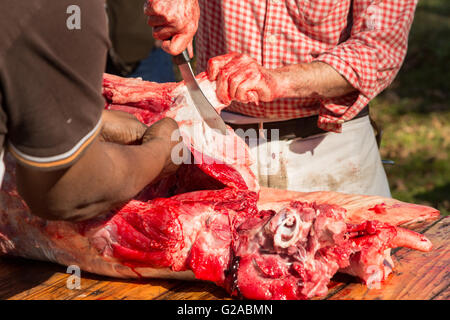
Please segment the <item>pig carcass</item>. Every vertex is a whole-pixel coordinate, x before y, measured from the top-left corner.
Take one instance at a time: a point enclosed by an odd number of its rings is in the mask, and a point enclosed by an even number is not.
[[[305,193],[259,188],[256,177],[250,169],[251,159],[244,141],[235,135],[230,128],[226,137],[210,129],[200,118],[183,84],[160,84],[105,75],[103,88],[107,109],[122,110],[133,114],[142,122],[150,124],[164,117],[171,117],[178,122],[183,139],[190,153],[175,174],[147,187],[135,198],[118,210],[107,215],[79,223],[48,221],[33,216],[17,192],[15,183],[14,160],[6,156],[6,172],[0,196],[0,253],[55,262],[64,265],[77,265],[85,271],[120,278],[154,278],[195,279],[211,281],[224,288],[233,296],[255,299],[305,299],[326,294],[329,281],[336,272],[343,272],[356,276],[369,285],[383,281],[394,268],[389,249],[401,246],[424,251],[431,250],[432,244],[424,236],[398,226],[412,222],[439,217],[439,212],[433,208],[405,203],[392,199],[327,192]],[[198,78],[209,99],[221,110],[224,106],[217,101],[214,85],[202,73]]]

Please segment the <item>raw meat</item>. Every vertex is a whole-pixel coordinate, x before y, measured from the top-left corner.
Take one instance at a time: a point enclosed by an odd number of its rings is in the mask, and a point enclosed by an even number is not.
[[[424,251],[431,250],[431,243],[423,236],[397,225],[438,217],[439,211],[428,207],[403,203],[397,200],[329,192],[302,193],[260,188],[254,175],[249,168],[251,161],[245,143],[231,131],[225,138],[214,132],[201,121],[182,84],[158,84],[104,75],[104,93],[108,108],[122,110],[135,114],[142,122],[150,124],[165,116],[173,117],[179,124],[181,133],[195,160],[192,164],[183,164],[176,174],[144,189],[139,196],[116,212],[80,223],[46,221],[31,215],[16,190],[13,158],[6,157],[7,170],[0,195],[0,252],[35,259],[53,261],[65,265],[78,265],[85,271],[121,278],[151,277],[207,280],[223,287],[232,295],[255,299],[303,299],[325,294],[330,279],[337,272],[345,272],[358,277],[369,285],[382,281],[391,272],[393,265],[390,255],[390,248],[402,246]],[[219,110],[224,107],[216,99],[213,85],[201,74],[199,80]]]
[[[224,136],[211,129],[202,121],[201,117],[195,108],[185,86],[172,84],[159,84],[142,81],[138,79],[125,79],[110,75],[105,75],[103,93],[109,103],[106,108],[111,109],[126,111],[135,115],[138,119],[147,124],[151,124],[164,117],[170,117],[176,120],[179,125],[185,144],[189,146],[200,169],[215,178],[221,176],[220,182],[227,180],[226,185],[238,188],[247,188],[254,191],[259,189],[257,180],[250,169],[251,162],[247,146],[244,141],[234,134],[232,129],[228,128],[229,134]],[[206,74],[202,74],[199,78],[200,83],[211,102],[216,106],[218,111],[222,110],[225,106],[218,101],[212,83],[207,80]],[[231,174],[226,180],[224,173]]]

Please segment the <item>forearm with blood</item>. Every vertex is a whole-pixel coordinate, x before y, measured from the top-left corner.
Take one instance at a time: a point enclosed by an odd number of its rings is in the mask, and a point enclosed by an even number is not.
[[[321,62],[312,62],[293,65],[290,65],[269,71],[276,87],[275,92],[278,92],[278,98],[302,98],[306,97],[317,98],[330,98],[342,96],[350,93],[356,90],[344,77],[328,64]]]

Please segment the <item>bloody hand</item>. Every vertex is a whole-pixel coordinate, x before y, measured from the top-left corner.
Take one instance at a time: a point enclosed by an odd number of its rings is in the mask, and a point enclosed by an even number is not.
[[[148,17],[148,24],[154,28],[153,33],[155,39],[162,40],[162,48],[170,54],[177,55],[181,53],[184,49],[188,48],[190,56],[193,56],[192,41],[198,27],[198,22],[200,15],[198,0],[148,0],[145,6],[145,13]]]
[[[234,100],[245,103],[253,102],[257,105],[260,101],[269,102],[281,97],[281,92],[278,81],[275,78],[276,75],[274,71],[265,68],[261,66],[252,58],[244,54],[232,53],[215,57],[209,60],[207,73],[210,81],[217,81],[217,96],[222,103],[227,104]]]

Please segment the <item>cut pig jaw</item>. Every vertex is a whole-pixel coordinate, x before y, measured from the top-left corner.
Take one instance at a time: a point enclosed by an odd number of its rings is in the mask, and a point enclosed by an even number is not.
[[[327,294],[327,285],[336,272],[341,271],[358,277],[368,284],[373,285],[385,279],[392,270],[393,263],[390,257],[390,249],[400,245],[428,251],[432,248],[426,245],[420,246],[422,236],[411,231],[374,221],[368,221],[358,225],[347,224],[343,222],[346,214],[345,210],[337,206],[292,202],[289,206],[282,209],[277,213],[267,212],[262,215],[260,223],[252,223],[260,229],[255,233],[255,227],[238,231],[238,242],[235,248],[235,262],[231,264],[235,275],[231,278],[233,282],[230,286],[233,294],[255,299],[304,299]],[[408,236],[404,236],[405,231]]]

